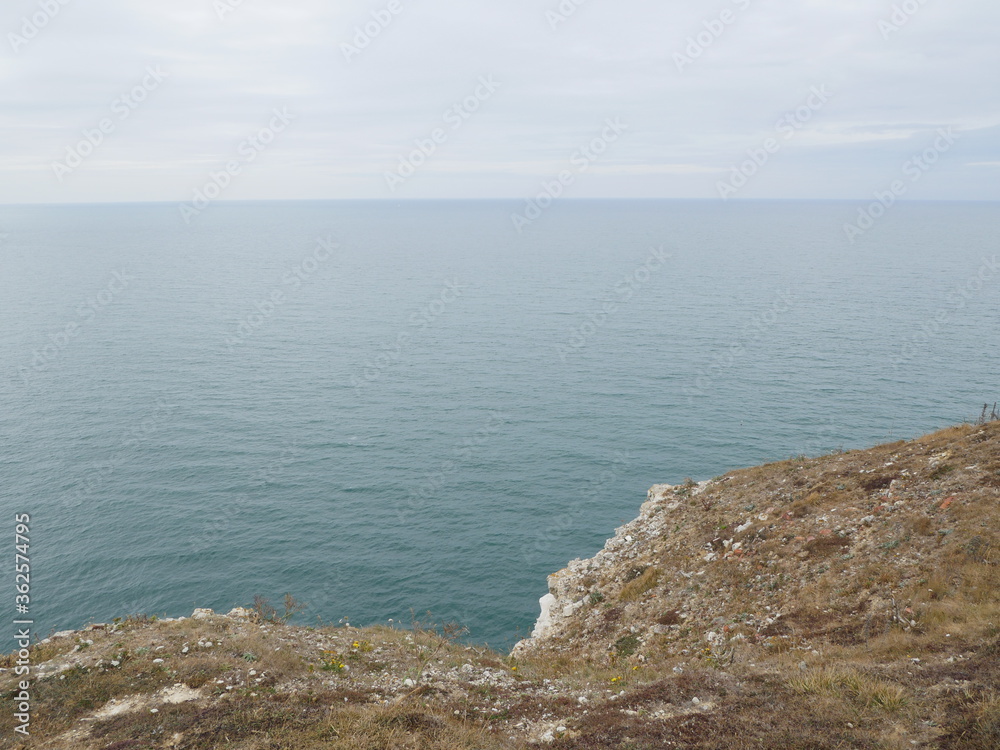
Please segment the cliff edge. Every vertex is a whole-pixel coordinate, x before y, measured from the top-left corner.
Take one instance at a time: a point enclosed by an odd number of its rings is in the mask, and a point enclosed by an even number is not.
[[[806,457],[735,471],[706,482],[653,486],[636,519],[622,527],[594,558],[574,561],[551,577],[536,629],[507,656],[464,644],[452,627],[302,627],[288,624],[270,608],[236,609],[224,616],[198,609],[191,617],[162,620],[139,615],[52,636],[30,647],[30,675],[15,674],[20,654],[0,658],[0,690],[9,701],[0,716],[0,746],[50,750],[210,750],[416,749],[467,750],[549,747],[561,750],[693,748],[708,750],[750,749],[997,750],[1000,739],[1000,422],[953,427],[921,438],[812,459]],[[30,738],[16,735],[13,705],[31,704]]]
[[[996,565],[1000,551],[1000,421],[984,425],[955,427],[922,438],[813,459],[801,458],[732,472],[703,483],[652,486],[636,520],[621,527],[594,558],[574,561],[549,577],[549,592],[541,601],[542,612],[530,637],[514,646],[515,656],[551,651],[594,660],[620,649],[623,638],[631,655],[681,655],[717,659],[792,648],[810,652],[812,643],[854,647],[891,633],[916,642],[929,636],[956,594],[982,600],[984,623],[995,615]],[[961,637],[956,622],[943,637]]]

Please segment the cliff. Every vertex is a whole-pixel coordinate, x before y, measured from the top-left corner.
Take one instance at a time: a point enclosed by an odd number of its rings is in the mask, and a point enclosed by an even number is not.
[[[683,654],[702,648],[773,647],[783,640],[803,648],[812,641],[854,646],[896,629],[916,636],[926,631],[928,615],[956,590],[986,594],[992,583],[999,548],[997,532],[1000,458],[997,448],[998,422],[976,427],[957,427],[918,439],[814,459],[802,458],[730,473],[706,482],[652,487],[637,519],[619,529],[594,558],[574,561],[549,577],[549,594],[541,600],[542,613],[530,638],[516,645],[515,656],[554,649],[593,658],[612,648],[619,637],[636,636],[638,654],[649,648]]]
[[[1000,748],[1000,578],[1000,422],[954,427],[922,438],[813,459],[801,458],[733,472],[706,482],[652,487],[637,519],[619,529],[594,558],[574,561],[551,577],[535,632],[506,656],[463,644],[455,630],[293,626],[265,608],[164,620],[139,616],[53,636],[31,647],[32,737],[24,747],[92,750],[238,748],[562,748]],[[11,656],[0,662],[0,691],[13,698],[18,687]],[[2,743],[15,745],[12,712],[0,714]]]

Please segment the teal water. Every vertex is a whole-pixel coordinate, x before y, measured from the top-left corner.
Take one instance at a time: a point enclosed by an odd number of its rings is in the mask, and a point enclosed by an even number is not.
[[[650,484],[711,477],[735,467],[914,436],[973,416],[999,393],[1000,274],[993,268],[1000,217],[994,204],[902,204],[852,246],[841,228],[857,214],[848,203],[566,202],[554,206],[518,235],[508,216],[521,205],[499,202],[215,204],[187,227],[173,205],[0,207],[0,510],[13,545],[13,513],[32,514],[32,613],[39,631],[76,627],[131,612],[188,615],[195,606],[226,610],[262,594],[278,600],[287,590],[310,606],[300,619],[364,624],[419,615],[466,624],[474,640],[505,648],[532,627],[547,574],[599,549],[617,524],[633,518]],[[2,584],[13,603],[13,571]]]

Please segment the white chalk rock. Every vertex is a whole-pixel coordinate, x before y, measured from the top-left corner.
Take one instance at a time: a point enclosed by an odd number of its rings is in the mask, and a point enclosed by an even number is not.
[[[540,609],[540,614],[532,632],[531,637],[541,637],[552,624],[552,609],[557,603],[557,599],[552,593],[548,593],[539,599]]]

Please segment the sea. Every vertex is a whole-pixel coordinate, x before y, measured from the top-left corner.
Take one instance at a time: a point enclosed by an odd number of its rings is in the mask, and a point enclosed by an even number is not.
[[[31,620],[38,635],[137,613],[176,618],[202,606],[224,612],[264,596],[281,611],[285,593],[306,607],[292,618],[302,624],[460,624],[469,641],[505,650],[531,630],[550,573],[598,551],[617,526],[635,517],[650,485],[707,479],[740,467],[905,439],[979,416],[983,403],[1000,400],[1000,269],[997,265],[1000,212],[994,203],[899,203],[852,232],[863,203],[795,201],[563,201],[530,210],[517,201],[220,202],[185,217],[174,203],[0,206],[0,539],[6,539],[0,612]],[[15,612],[16,515],[28,514],[29,601],[25,612]]]

